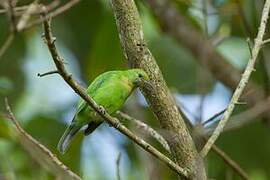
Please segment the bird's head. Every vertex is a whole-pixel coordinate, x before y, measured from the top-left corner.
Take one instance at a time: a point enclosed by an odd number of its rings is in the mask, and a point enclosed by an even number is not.
[[[132,69],[128,70],[128,73],[131,80],[134,86],[139,87],[143,86],[144,85],[149,83],[149,77],[144,70],[140,69]]]

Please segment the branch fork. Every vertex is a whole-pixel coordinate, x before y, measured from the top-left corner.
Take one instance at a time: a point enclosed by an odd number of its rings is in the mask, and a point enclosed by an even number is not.
[[[177,173],[185,177],[189,176],[188,170],[181,167],[174,162],[145,141],[134,134],[127,128],[123,125],[122,125],[118,119],[109,115],[104,108],[98,105],[87,93],[84,88],[79,85],[66,70],[63,61],[56,48],[55,44],[55,40],[52,34],[49,20],[47,19],[45,14],[43,14],[43,18],[45,19],[43,23],[44,27],[44,36],[46,40],[48,48],[51,54],[53,60],[56,66],[58,72],[68,85],[83,99],[87,102],[89,106],[95,110],[106,122],[118,130],[145,150],[166,164],[170,168]]]

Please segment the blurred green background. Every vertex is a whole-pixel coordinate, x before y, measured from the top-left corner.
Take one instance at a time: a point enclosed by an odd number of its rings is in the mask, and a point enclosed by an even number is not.
[[[8,97],[15,115],[26,131],[46,146],[54,153],[69,167],[84,179],[105,180],[116,179],[116,161],[118,154],[122,154],[120,169],[122,179],[177,179],[176,174],[164,165],[130,141],[117,131],[105,124],[88,137],[78,136],[66,155],[60,155],[56,149],[57,143],[67,125],[71,120],[75,111],[78,96],[65,83],[57,74],[40,78],[36,74],[55,69],[47,48],[42,39],[42,26],[38,25],[21,33],[17,34],[12,44],[0,60],[0,109],[5,115],[4,97]],[[83,0],[68,11],[54,18],[52,22],[53,32],[57,39],[56,44],[67,63],[66,67],[82,85],[86,86],[99,74],[109,70],[124,69],[129,67],[123,56],[113,15],[110,6],[109,0]],[[232,92],[214,79],[208,71],[199,66],[196,62],[191,52],[183,45],[176,42],[173,38],[163,32],[152,12],[144,1],[136,1],[141,16],[146,40],[149,47],[156,59],[171,90],[175,95],[178,103],[185,107],[184,111],[194,124],[199,123],[200,119],[205,120],[226,107]],[[249,56],[249,52],[246,37],[255,37],[264,0],[207,0],[208,15],[202,14],[203,0],[174,0],[175,4],[181,13],[203,34],[209,39],[218,35],[227,37],[217,45],[217,50],[224,56],[236,67],[241,70],[245,67]],[[216,143],[237,162],[255,180],[263,180],[270,179],[270,129],[258,120],[253,123],[236,130],[223,133]],[[20,145],[14,135],[14,130],[3,116],[0,120],[0,179],[54,179],[53,175],[35,162],[31,157]],[[129,99],[123,110],[133,116],[143,120],[160,132],[159,125],[139,92],[135,92]],[[240,179],[216,154],[211,152],[206,163],[210,179]],[[5,14],[0,14],[0,47],[9,34],[9,21]],[[259,64],[253,78],[259,85],[265,86],[263,67]],[[128,125],[131,129],[164,152],[161,146],[153,139],[145,135],[133,126]],[[240,16],[237,10],[238,5],[242,8],[248,27],[244,27]],[[17,6],[27,5],[32,1],[19,1]],[[237,114],[247,107],[237,108]],[[40,1],[46,5],[53,1]],[[61,5],[67,2],[61,0]],[[264,52],[270,51],[266,47]]]

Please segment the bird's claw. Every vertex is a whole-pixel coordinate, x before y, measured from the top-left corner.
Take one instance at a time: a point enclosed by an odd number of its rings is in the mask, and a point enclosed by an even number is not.
[[[104,107],[103,106],[99,106],[99,110],[104,116],[106,113],[106,111]]]
[[[120,126],[120,122],[119,121],[116,125],[117,130]]]

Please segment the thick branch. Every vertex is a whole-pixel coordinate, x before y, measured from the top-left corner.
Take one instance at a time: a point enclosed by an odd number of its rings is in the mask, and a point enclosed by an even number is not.
[[[210,42],[205,39],[204,36],[199,33],[179,12],[170,2],[169,0],[146,0],[154,12],[164,30],[170,34],[175,37],[175,39],[189,48],[197,61],[201,64],[207,67],[215,77],[229,87],[234,89],[237,85],[241,77],[240,72],[235,68],[228,63],[221,55],[217,53],[215,49]]]
[[[125,113],[118,111],[117,114],[120,118],[120,120],[127,120],[134,124],[135,124],[136,127],[141,130],[146,134],[150,135],[151,136],[159,142],[169,153],[171,152],[167,143],[165,140],[159,133],[149,126],[142,121],[134,118]],[[234,172],[238,174],[241,178],[246,180],[249,179],[247,173],[243,170],[239,164],[232,159],[222,150],[217,146],[214,143],[211,150],[217,154],[229,167],[231,167]]]
[[[228,107],[224,114],[223,118],[220,120],[217,127],[214,131],[212,135],[208,140],[206,144],[202,150],[201,153],[202,156],[205,157],[213,144],[214,144],[217,139],[225,126],[231,115],[234,109],[234,108],[238,101],[243,91],[247,84],[251,74],[254,70],[255,63],[260,50],[263,44],[263,38],[265,31],[266,26],[269,12],[270,4],[270,0],[266,0],[263,10],[262,15],[261,21],[256,39],[253,41],[255,42],[250,59],[249,60],[246,68],[243,74],[238,86],[235,91]]]
[[[121,124],[120,124],[119,120],[109,115],[104,108],[98,105],[87,93],[84,88],[79,85],[72,77],[72,75],[67,72],[64,65],[63,60],[60,56],[58,52],[54,43],[55,43],[55,39],[52,34],[49,22],[50,21],[46,20],[44,22],[44,34],[46,41],[46,43],[48,47],[59,74],[61,75],[61,76],[72,89],[83,99],[87,102],[89,106],[95,110],[105,121],[125,135],[145,150],[163,162],[174,171],[179,174],[180,174],[185,177],[189,176],[188,175],[188,172],[184,169],[179,166],[152,146],[131,132],[131,131]]]
[[[149,50],[143,37],[143,32],[141,23],[137,8],[133,0],[111,0],[116,22],[118,28],[121,44],[123,48],[125,56],[132,67],[140,68],[146,71],[150,78],[153,88],[149,89],[142,89],[145,96],[150,106],[160,123],[162,128],[169,132],[165,136],[172,152],[178,163],[190,169],[194,179],[206,179],[205,169],[202,160],[197,152],[193,141],[179,112],[174,100],[171,95],[158,66],[154,58]]]
[[[213,45],[208,41],[204,37],[199,31],[197,31],[173,5],[169,0],[146,0],[149,5],[153,10],[164,31],[168,33],[174,37],[178,42],[184,45],[189,48],[192,53],[195,57],[194,59],[200,64],[210,71],[216,79],[220,81],[228,87],[233,90],[235,90],[241,78],[241,72],[233,66],[222,56],[218,53]],[[264,93],[263,89],[250,81],[247,86],[245,92],[246,92],[242,97],[248,104],[250,106],[254,106],[258,102],[264,98]],[[270,115],[270,112],[265,112],[264,116],[269,119]]]

